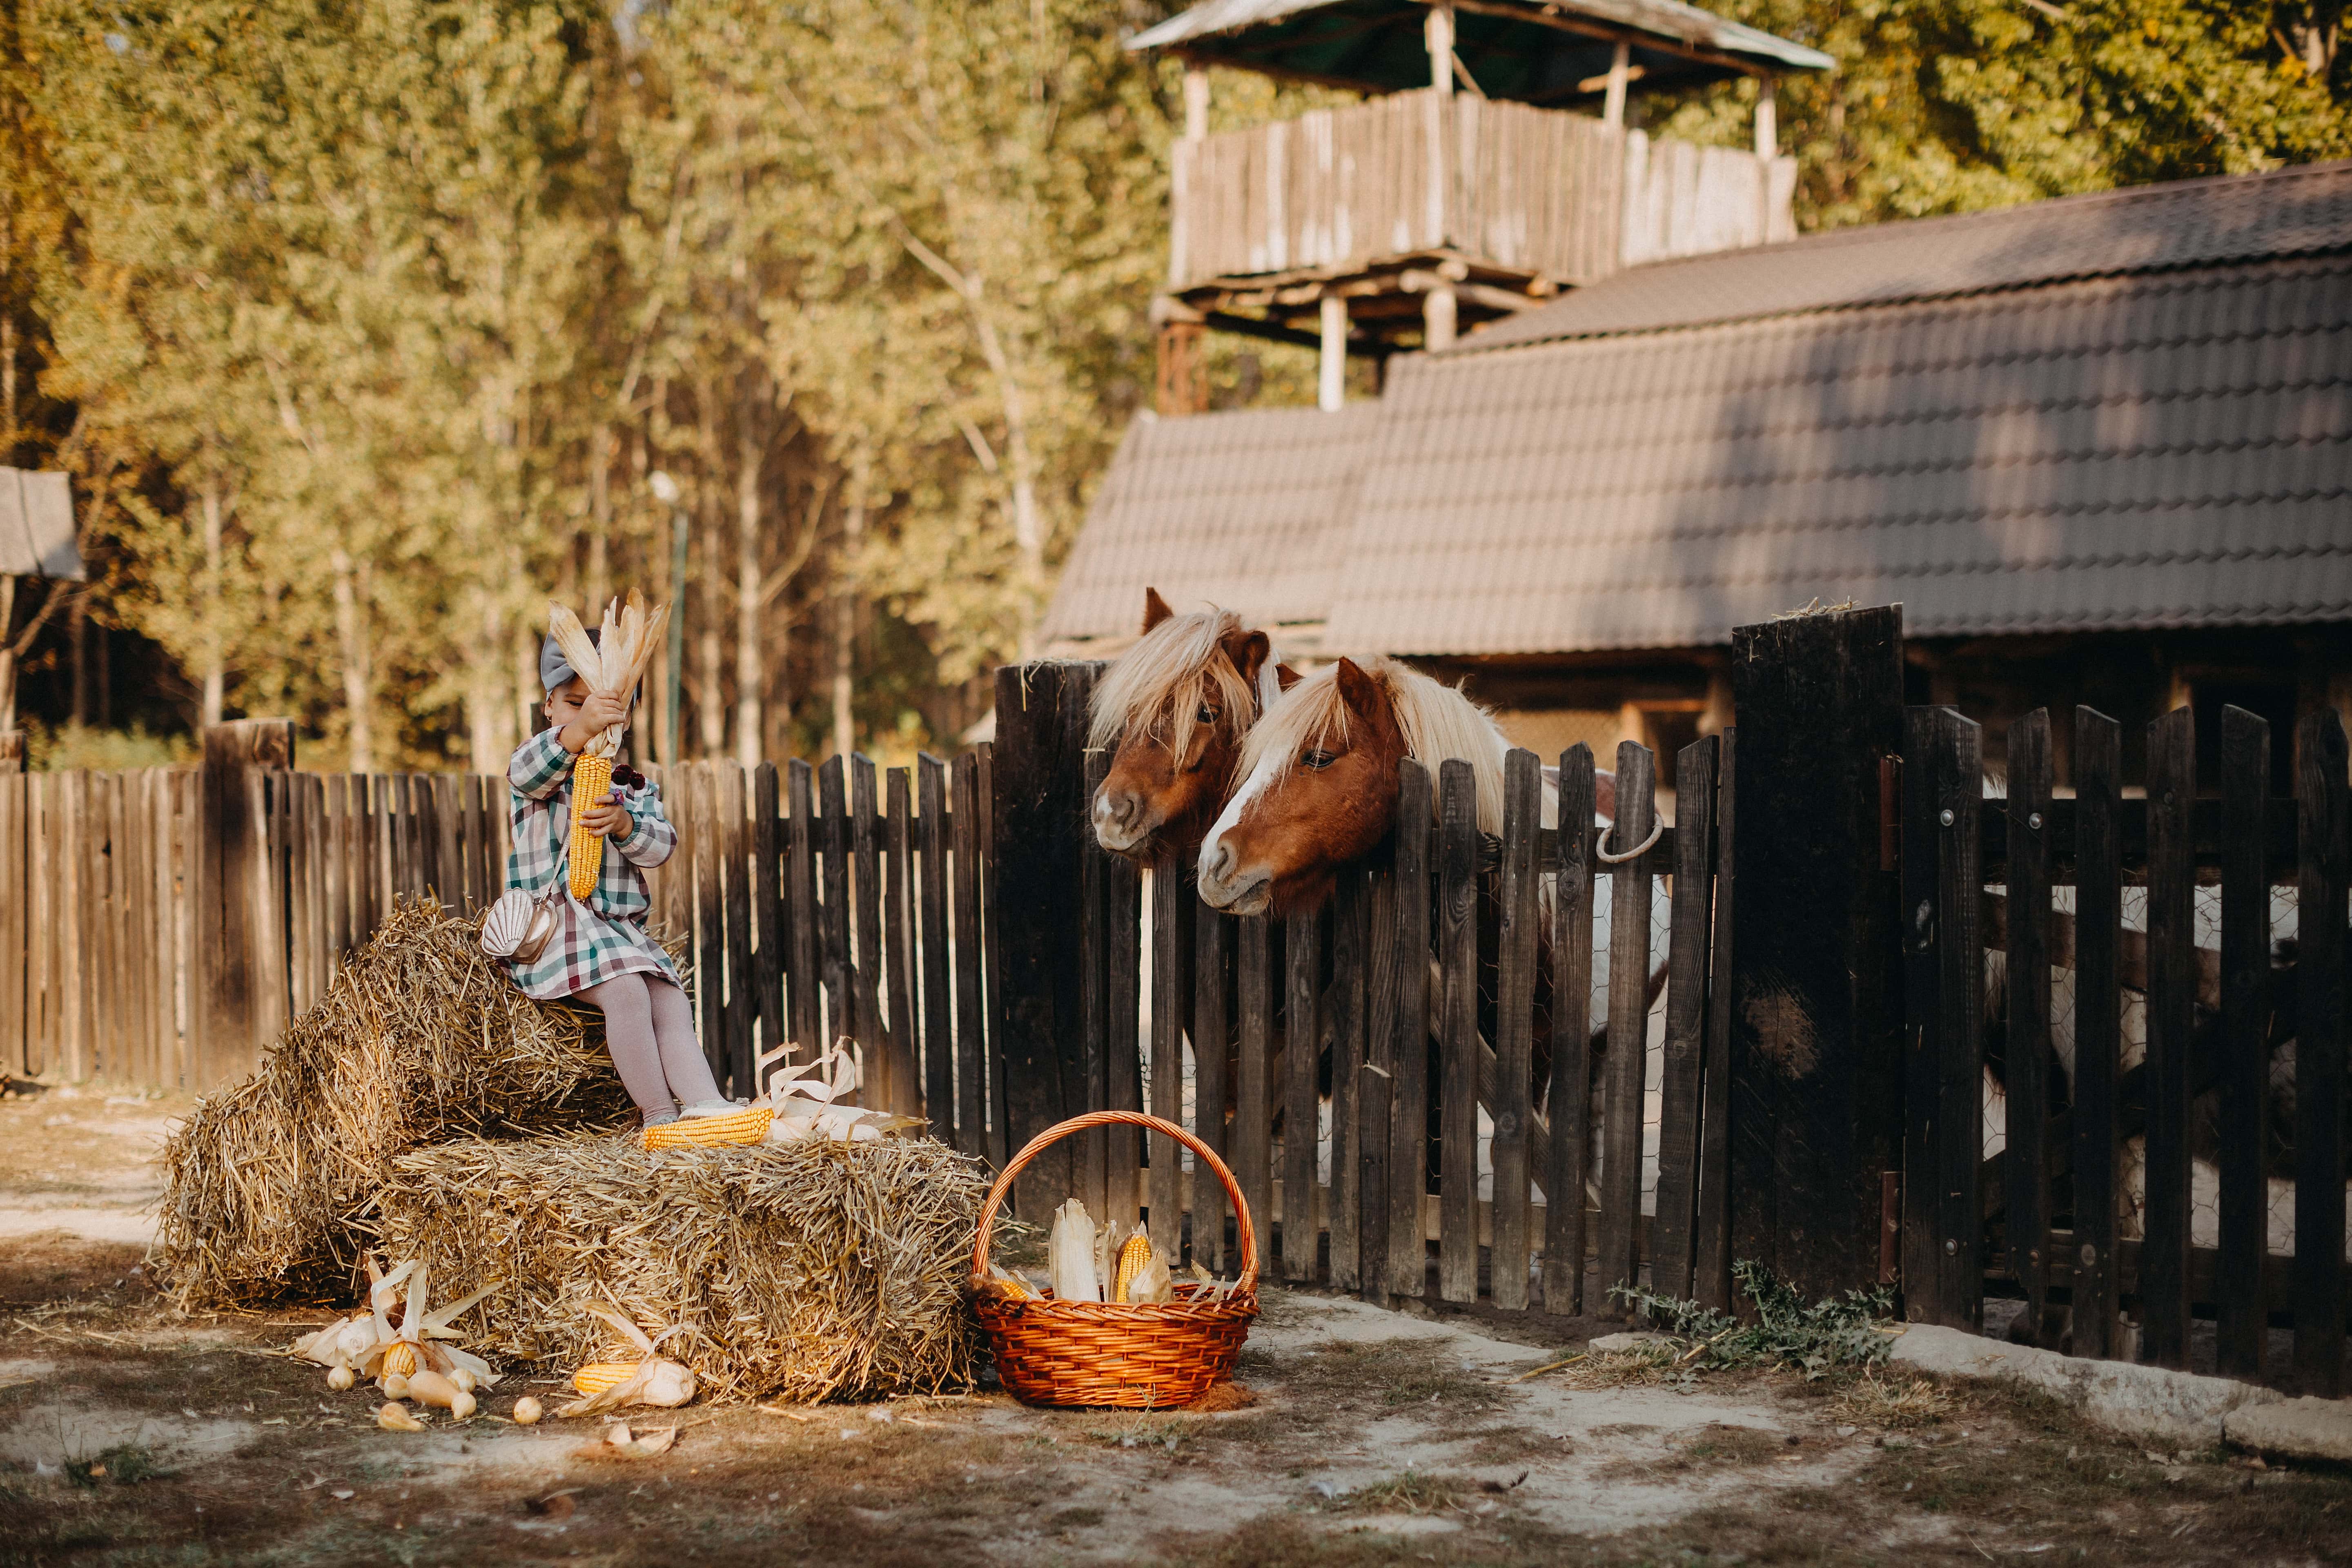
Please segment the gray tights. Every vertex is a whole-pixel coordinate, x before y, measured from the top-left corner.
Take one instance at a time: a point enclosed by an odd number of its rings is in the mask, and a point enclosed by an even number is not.
[[[607,1047],[627,1092],[648,1121],[670,1119],[676,1105],[714,1101],[722,1098],[696,1037],[690,1005],[678,986],[658,977],[632,972],[585,990],[582,994],[605,1014]]]

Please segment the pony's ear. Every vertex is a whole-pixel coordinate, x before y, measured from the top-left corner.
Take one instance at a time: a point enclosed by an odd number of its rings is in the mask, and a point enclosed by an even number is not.
[[[1305,676],[1286,665],[1277,665],[1276,673],[1279,689],[1286,693],[1305,679]]]
[[[1142,633],[1147,634],[1172,616],[1173,611],[1153,587],[1147,586],[1142,627]]]
[[[1352,713],[1370,721],[1377,721],[1384,711],[1385,705],[1378,682],[1351,659],[1343,657],[1339,662],[1335,676],[1338,690],[1342,700]]]
[[[1237,629],[1227,634],[1221,641],[1221,647],[1246,685],[1255,689],[1259,673],[1271,651],[1270,639],[1263,630],[1242,632]]]

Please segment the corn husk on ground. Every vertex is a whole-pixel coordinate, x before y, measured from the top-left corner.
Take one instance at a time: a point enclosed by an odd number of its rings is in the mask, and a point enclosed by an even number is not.
[[[624,698],[639,683],[670,612],[666,605],[647,613],[641,595],[632,589],[625,604],[608,600],[596,642],[591,641],[574,612],[561,604],[551,604],[551,632],[575,673],[595,692]],[[597,884],[604,847],[602,836],[588,832],[580,823],[583,814],[604,799],[611,784],[613,763],[626,727],[616,723],[594,735],[574,763],[572,797],[572,819],[569,848],[569,887],[574,898],[585,899]]]
[[[403,1154],[382,1196],[382,1226],[390,1249],[428,1261],[436,1274],[496,1287],[469,1321],[468,1344],[500,1362],[567,1369],[643,1357],[615,1343],[614,1326],[588,1309],[608,1305],[638,1324],[662,1324],[661,1356],[689,1368],[704,1398],[805,1401],[961,1388],[971,1379],[977,1342],[961,1297],[987,1173],[978,1162],[925,1138],[645,1151],[634,1140],[583,1136],[511,1143],[463,1140]]]
[[[456,1379],[464,1392],[494,1386],[499,1377],[488,1363],[450,1342],[462,1337],[450,1324],[490,1293],[488,1287],[436,1311],[427,1309],[426,1269],[413,1258],[384,1273],[372,1255],[364,1261],[370,1281],[366,1311],[336,1321],[295,1343],[291,1352],[330,1368],[381,1379],[413,1378],[421,1371]]]
[[[582,1388],[583,1397],[562,1407],[556,1413],[562,1417],[581,1416],[635,1405],[673,1408],[691,1402],[698,1389],[692,1371],[680,1363],[657,1355],[657,1342],[634,1322],[605,1306],[591,1304],[586,1310],[619,1331],[637,1353],[624,1377],[601,1388]],[[677,1330],[666,1327],[661,1337],[667,1339]]]
[[[498,973],[475,943],[473,926],[429,903],[403,902],[368,944],[352,955],[323,999],[288,1028],[249,1079],[205,1098],[166,1142],[156,1263],[160,1279],[184,1306],[212,1308],[290,1300],[335,1304],[351,1299],[363,1250],[375,1244],[374,1202],[396,1155],[422,1144],[473,1135],[501,1139],[618,1124],[632,1108],[603,1047],[599,1014],[532,1001]]]

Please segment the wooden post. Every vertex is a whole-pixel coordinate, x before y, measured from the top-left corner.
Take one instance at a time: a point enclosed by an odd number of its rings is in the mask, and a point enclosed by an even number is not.
[[[1432,5],[1425,19],[1425,39],[1430,60],[1432,93],[1428,99],[1424,130],[1426,148],[1425,191],[1426,217],[1425,247],[1435,248],[1445,245],[1454,205],[1450,198],[1454,164],[1452,155],[1454,123],[1453,105],[1454,9],[1445,0]]]
[[[1431,288],[1423,296],[1424,348],[1430,351],[1442,350],[1452,346],[1455,340],[1457,321],[1457,303],[1454,290],[1449,285]]]
[[[2266,1253],[2269,1068],[2270,890],[2264,852],[2264,813],[2270,788],[2271,735],[2268,722],[2248,710],[2227,705],[2221,710],[2221,769],[2224,815],[2221,875],[2221,1041],[2216,1351],[2217,1370],[2221,1375],[2260,1380],[2264,1369],[2268,1322],[2262,1279]]]
[[[2074,1269],[2073,1325],[2074,1353],[2104,1359],[2114,1342],[2119,1279],[2115,1195],[2120,999],[2116,974],[2120,923],[2120,725],[2090,707],[2076,708],[2073,758],[2077,806],[2074,849],[2076,868],[2075,1068],[2073,1088]]]
[[[2195,989],[2193,810],[2196,795],[2193,710],[2182,707],[2153,721],[2147,731],[2147,1053],[2144,1093],[2147,1109],[2144,1229],[2138,1279],[2144,1322],[2143,1358],[2157,1364],[2187,1370],[2192,1324],[2189,1272],[2191,1238],[2189,1145]]]
[[[1318,406],[1325,411],[1338,411],[1344,406],[1348,319],[1347,301],[1336,293],[1326,293],[1320,300],[1320,342],[1318,366]]]
[[[2011,785],[2007,804],[2008,907],[2006,959],[2008,982],[2007,1180],[2005,1234],[2011,1272],[2025,1290],[2032,1342],[2056,1349],[2055,1325],[2046,1321],[2050,1213],[2044,1140],[2052,1108],[2047,1064],[2051,1050],[2051,968],[2046,936],[2051,916],[2053,768],[2049,713],[2039,708],[2011,725],[2007,738]]]
[[[1735,840],[1732,876],[1750,895],[1733,907],[1730,982],[1731,1256],[1764,1263],[1807,1300],[1875,1283],[1879,1273],[1882,1172],[1897,1167],[1901,1061],[1894,875],[1882,868],[1880,763],[1900,752],[1903,722],[1900,608],[1892,606],[1774,621],[1736,629],[1732,666],[1740,743],[1735,811],[1748,830]]]
[[[1556,1316],[1582,1312],[1586,1245],[1586,1188],[1589,1164],[1591,973],[1593,928],[1594,864],[1591,853],[1597,774],[1590,747],[1580,742],[1561,752],[1559,763],[1559,863],[1554,880],[1552,1042],[1551,1076],[1545,1101],[1551,1129],[1544,1185],[1547,1200],[1543,1308]]]
[[[1184,142],[1193,143],[1204,141],[1208,132],[1208,118],[1210,104],[1210,83],[1206,68],[1196,63],[1187,62],[1183,83],[1185,111]]]
[[[294,727],[288,720],[249,720],[206,727],[199,778],[197,854],[199,886],[191,945],[201,1001],[194,1010],[203,1028],[194,1058],[194,1089],[214,1088],[250,1070],[262,1042],[257,1037],[266,952],[277,950],[258,927],[259,883],[268,868],[268,823],[252,808],[259,792],[253,787],[264,770],[293,768],[295,752]]]
[[[1624,123],[1628,87],[1631,78],[1629,43],[1621,39],[1614,46],[1611,67],[1608,74],[1602,117],[1602,121],[1612,129],[1622,130]]]
[[[0,729],[0,774],[14,774],[23,771],[25,755],[25,731],[12,729]]]
[[[1776,79],[1767,74],[1759,79],[1759,96],[1754,113],[1754,150],[1758,158],[1769,161],[1778,155]]]
[[[2352,790],[2347,790],[2347,751],[2345,726],[2332,708],[2307,714],[2299,725],[2297,753],[2299,955],[2296,980],[2295,1190],[2296,1248],[2293,1276],[2295,1372],[2305,1393],[2328,1398],[2340,1394],[2345,1342],[2346,1264],[2344,1256],[2346,1149],[2344,1130],[2347,1015],[2346,904],[2347,884],[2352,884]]]
[[[1080,889],[1080,855],[1087,832],[1083,779],[1087,702],[1101,667],[1098,663],[1043,661],[997,671],[992,857],[1004,1038],[1002,1046],[1010,1146],[1016,1149],[1047,1127],[1086,1109],[1078,965],[1071,962],[1068,913]],[[1015,1184],[1015,1206],[1024,1216],[1038,1222],[1075,1189],[1070,1140],[1064,1140],[1030,1163]]]

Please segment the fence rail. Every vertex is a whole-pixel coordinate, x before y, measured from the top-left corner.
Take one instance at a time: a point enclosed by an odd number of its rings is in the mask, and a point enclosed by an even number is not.
[[[478,911],[501,890],[509,843],[509,792],[504,778],[465,774],[322,774],[257,764],[187,770],[0,775],[0,1035],[7,1070],[201,1090],[241,1076],[289,1020],[315,1003],[400,900],[435,898],[454,912]],[[1003,1158],[1002,1118],[987,1109],[998,1079],[987,1064],[990,754],[880,770],[866,758],[746,769],[722,762],[651,770],[680,838],[672,860],[651,876],[653,928],[682,944],[701,1037],[720,1082],[737,1095],[752,1093],[757,1056],[787,1040],[807,1049],[847,1037],[866,1065],[860,1103],[930,1117],[940,1134],[969,1151]],[[250,751],[251,731],[226,725],[230,763]],[[267,740],[290,760],[290,735]]]
[[[1794,161],[1616,130],[1589,116],[1423,89],[1175,145],[1170,282],[1178,289],[1225,277],[1352,266],[1450,247],[1485,262],[1567,283],[1589,283],[1641,262],[1793,238]]]

